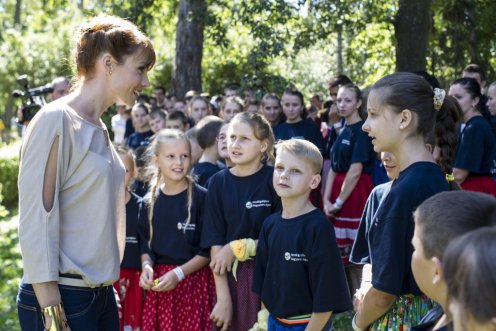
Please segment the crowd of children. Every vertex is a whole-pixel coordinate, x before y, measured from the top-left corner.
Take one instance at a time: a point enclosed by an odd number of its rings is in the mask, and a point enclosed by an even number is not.
[[[485,98],[480,81],[469,75],[481,70],[470,65],[446,93],[423,74],[397,73],[382,78],[371,87],[367,96],[343,74],[333,79],[329,87],[332,100],[323,104],[318,96],[312,96],[312,112],[307,111],[301,91],[287,88],[281,97],[268,93],[259,100],[237,97],[235,88],[229,86],[224,96],[210,100],[192,91],[184,101],[168,102],[163,87],[156,88],[154,98],[137,103],[127,116],[135,132],[123,134],[124,108],[120,110],[113,129],[119,154],[126,168],[127,234],[120,280],[114,285],[121,298],[121,330],[294,330],[333,330],[331,314],[355,309],[351,327],[355,330],[444,330],[493,330],[496,321],[493,296],[496,290],[493,255],[496,245],[490,240],[496,220],[496,142],[494,125],[496,116],[496,82],[489,86]],[[374,187],[375,179],[386,175],[392,180]],[[133,190],[133,176],[139,179],[141,197]],[[269,312],[267,321],[257,320],[260,310]],[[483,280],[488,291],[479,287],[478,279]],[[135,171],[134,158],[142,163]]]

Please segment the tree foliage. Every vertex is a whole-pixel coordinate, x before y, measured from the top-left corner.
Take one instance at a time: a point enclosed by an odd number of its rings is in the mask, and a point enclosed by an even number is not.
[[[395,71],[396,53],[395,22],[400,4],[399,0],[283,0],[261,1],[216,0],[208,2],[208,8],[201,17],[205,26],[202,67],[202,88],[212,94],[221,93],[226,82],[240,82],[244,87],[265,91],[280,92],[286,85],[294,85],[308,95],[314,92],[325,93],[326,81],[340,69],[361,86],[369,85],[382,76]],[[85,17],[102,13],[112,14],[128,18],[140,26],[152,39],[157,51],[157,65],[150,75],[152,83],[170,88],[176,47],[176,30],[179,0],[44,0],[38,1],[0,0],[0,116],[11,103],[10,93],[16,86],[15,78],[21,74],[28,74],[34,86],[45,84],[57,75],[71,75],[70,54],[73,32]],[[462,68],[470,62],[479,62],[492,78],[496,59],[496,31],[493,27],[492,17],[496,9],[496,2],[489,0],[432,0],[432,29],[428,38],[427,70],[436,74],[446,85],[460,73]],[[15,22],[16,4],[20,4],[19,21]]]

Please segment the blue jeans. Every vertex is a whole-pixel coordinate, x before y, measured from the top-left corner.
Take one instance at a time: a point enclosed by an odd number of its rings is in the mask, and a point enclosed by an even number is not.
[[[119,320],[117,306],[112,286],[93,288],[79,287],[63,285],[59,285],[60,292],[63,306],[71,331],[86,331],[90,330],[115,331],[119,331]],[[21,282],[17,299],[18,313],[21,330],[26,331],[43,331],[44,329],[40,307],[35,295],[32,285]]]

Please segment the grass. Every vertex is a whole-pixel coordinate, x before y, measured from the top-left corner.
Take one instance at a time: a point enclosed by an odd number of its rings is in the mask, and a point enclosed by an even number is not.
[[[0,230],[1,228],[0,244],[0,329],[16,331],[20,329],[18,322],[16,306],[16,297],[18,288],[22,274],[22,268],[20,250],[18,242],[17,227],[12,225],[13,222],[17,225],[16,210],[8,216],[0,219]]]
[[[348,311],[343,313],[337,314],[333,316],[333,320],[334,330],[337,331],[353,331],[352,327],[351,326],[351,321],[353,317],[354,313],[353,311]]]

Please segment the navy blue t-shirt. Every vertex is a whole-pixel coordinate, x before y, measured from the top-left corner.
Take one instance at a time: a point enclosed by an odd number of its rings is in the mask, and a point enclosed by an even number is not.
[[[341,131],[331,149],[331,166],[333,171],[337,173],[347,172],[352,164],[359,162],[363,164],[363,173],[371,173],[373,169],[376,158],[376,154],[373,148],[370,137],[362,129],[363,121],[350,125],[346,125]]]
[[[491,175],[491,170],[495,168],[496,152],[496,141],[489,123],[483,116],[475,116],[469,120],[460,134],[455,156],[454,168],[458,168],[466,170],[470,172],[470,175]]]
[[[205,218],[201,243],[201,247],[210,247],[216,245],[224,245],[233,240],[246,238],[257,239],[264,220],[271,214],[281,209],[280,199],[277,195],[272,185],[273,167],[265,165],[257,172],[249,176],[241,177],[233,175],[229,169],[223,169],[210,178],[206,203]]]
[[[313,120],[308,118],[300,121],[296,123],[291,123],[284,122],[276,126],[273,131],[275,136],[276,141],[278,140],[301,139],[307,140],[315,144],[320,151],[324,156],[325,152],[325,142],[322,134],[319,128]]]
[[[384,292],[395,295],[413,294],[417,295],[421,293],[414,279],[411,268],[411,258],[413,251],[412,241],[414,230],[413,212],[424,200],[440,192],[450,190],[444,174],[438,165],[432,162],[416,162],[401,172],[398,178],[394,181],[388,194],[379,207],[369,231],[368,237],[358,236],[354,242],[366,240],[367,244],[361,244],[369,246],[370,252],[370,261],[372,265],[372,283],[373,287]]]
[[[185,263],[195,256],[198,255],[209,257],[209,249],[201,249],[200,244],[202,228],[206,190],[200,186],[194,183],[193,188],[190,223],[187,223],[188,212],[187,208],[188,196],[188,189],[176,195],[165,195],[160,189],[154,205],[153,214],[153,237],[150,246],[149,241],[150,232],[147,208],[144,201],[141,203],[139,216],[139,232],[141,248],[141,254],[148,253],[156,263],[172,265],[180,265]]]
[[[195,178],[198,184],[203,187],[208,188],[208,182],[211,177],[216,173],[222,169],[217,166],[209,162],[199,162],[194,165],[193,170],[193,175]]]
[[[149,144],[149,139],[152,135],[153,137],[153,133],[150,129],[149,131],[139,133],[137,132],[132,133],[129,137],[127,143],[127,147],[134,150],[135,149],[141,146],[145,146]]]
[[[350,258],[350,262],[357,264],[371,264],[369,241],[365,239],[368,238],[375,221],[375,218],[380,206],[389,193],[393,182],[391,181],[386,183],[378,185],[371,191],[364,208],[356,238],[351,251]]]
[[[334,230],[332,225],[319,209],[315,209],[308,213],[294,218],[284,219],[280,212],[274,214],[268,217],[264,223],[260,234],[255,262],[256,264],[253,282],[253,291],[260,294],[262,301],[272,315],[283,318],[298,316],[314,312],[345,311],[351,308],[351,304],[347,282],[336,241]]]
[[[123,259],[121,263],[121,268],[128,268],[141,269],[141,255],[139,243],[138,238],[138,225],[139,205],[141,201],[141,197],[131,192],[131,196],[130,200],[126,204],[126,241]]]

